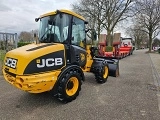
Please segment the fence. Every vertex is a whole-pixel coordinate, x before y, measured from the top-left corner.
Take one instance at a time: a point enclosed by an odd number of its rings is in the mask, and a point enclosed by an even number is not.
[[[17,48],[17,42],[18,38],[17,37],[17,33],[6,33],[0,32],[0,69],[2,69],[3,60],[6,53],[6,52],[11,50]],[[2,73],[1,71],[0,74]]]

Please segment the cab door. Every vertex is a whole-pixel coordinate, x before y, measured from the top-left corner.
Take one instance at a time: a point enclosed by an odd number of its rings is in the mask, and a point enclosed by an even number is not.
[[[78,18],[74,17],[73,17],[72,21],[71,38],[71,44],[70,49],[71,63],[74,63],[82,67],[83,66],[85,66],[86,62],[86,55],[87,57],[86,50],[86,39],[85,26],[85,22],[82,20]]]

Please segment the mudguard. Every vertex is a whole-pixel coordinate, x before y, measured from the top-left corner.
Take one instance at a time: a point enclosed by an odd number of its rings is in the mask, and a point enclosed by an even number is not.
[[[107,62],[109,69],[109,76],[118,77],[119,75],[119,60],[115,58],[111,57],[104,57],[96,56],[96,58],[103,59],[106,61],[107,61]]]
[[[65,66],[62,70],[60,74],[59,73],[58,78],[52,90],[52,92],[54,95],[55,97],[57,94],[57,89],[59,85],[59,80],[62,79],[63,75],[67,73],[67,71],[71,70],[69,69],[74,69],[78,71],[79,73],[80,75],[81,73],[82,81],[85,81],[85,77],[83,72],[81,68],[79,66],[75,65],[68,65],[70,66]]]
[[[104,64],[105,65],[108,65],[106,60],[102,58],[93,58],[93,62],[91,68],[91,70],[90,71],[94,73],[98,73],[96,72],[101,73],[102,73],[103,69]]]

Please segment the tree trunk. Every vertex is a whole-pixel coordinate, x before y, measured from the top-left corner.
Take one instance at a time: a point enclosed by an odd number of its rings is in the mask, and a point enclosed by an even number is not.
[[[112,46],[112,40],[111,31],[109,30],[107,30],[107,36],[106,41],[107,39],[107,46]]]
[[[101,25],[98,20],[98,25],[97,29],[98,33],[98,43],[100,38],[100,34],[101,28],[100,30]]]
[[[152,48],[152,33],[149,33],[149,52],[151,52]]]

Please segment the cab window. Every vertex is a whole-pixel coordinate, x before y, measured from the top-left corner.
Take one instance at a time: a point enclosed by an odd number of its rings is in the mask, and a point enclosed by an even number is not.
[[[73,17],[72,28],[72,37],[71,44],[85,48],[85,26],[84,21],[75,17]]]

